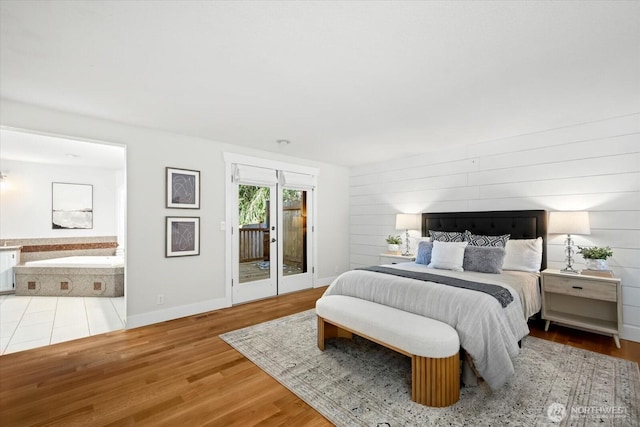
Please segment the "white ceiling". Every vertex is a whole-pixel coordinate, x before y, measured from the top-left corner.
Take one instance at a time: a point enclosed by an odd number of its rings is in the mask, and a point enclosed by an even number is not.
[[[453,144],[470,143],[640,112],[640,1],[498,1],[494,2],[386,1],[215,2],[211,1],[4,1],[0,2],[0,97],[49,108],[338,164],[354,165],[406,156]],[[293,141],[284,148],[275,143],[279,138]]]
[[[125,170],[125,149],[121,146],[86,142],[71,139],[4,129],[0,129],[0,159],[4,159],[27,162],[83,167],[99,168],[117,170]],[[2,172],[8,173],[4,161]]]

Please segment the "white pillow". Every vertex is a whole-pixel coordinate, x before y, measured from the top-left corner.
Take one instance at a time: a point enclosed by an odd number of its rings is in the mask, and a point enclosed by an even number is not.
[[[505,246],[506,253],[503,265],[503,270],[513,270],[533,272],[539,272],[542,261],[543,241],[540,236],[536,239],[510,239]]]
[[[431,256],[431,261],[427,267],[431,268],[458,271],[463,271],[463,265],[465,249],[469,242],[448,242],[434,241]]]

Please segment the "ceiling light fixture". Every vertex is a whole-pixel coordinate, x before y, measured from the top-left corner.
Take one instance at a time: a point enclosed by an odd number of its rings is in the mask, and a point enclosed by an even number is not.
[[[77,154],[72,153],[68,153],[65,155],[69,158],[78,158],[81,157]]]
[[[6,172],[2,171],[0,171],[0,189],[4,190],[9,188],[10,184],[7,178],[8,178],[8,174]]]
[[[280,139],[276,141],[279,145],[288,145],[292,142],[291,141],[284,139]]]

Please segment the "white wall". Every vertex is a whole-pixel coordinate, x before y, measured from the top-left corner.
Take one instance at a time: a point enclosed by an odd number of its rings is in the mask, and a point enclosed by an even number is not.
[[[398,233],[394,228],[396,213],[533,209],[560,210],[586,210],[590,212],[591,236],[574,236],[578,245],[611,246],[615,255],[609,262],[616,275],[622,278],[623,338],[640,341],[640,114],[545,131],[493,141],[472,144],[399,160],[353,168],[351,172],[350,199],[351,268],[378,263],[378,254],[386,250],[385,236]],[[563,243],[564,236],[549,235],[548,262],[550,268],[564,267]]]
[[[320,282],[328,285],[335,276],[349,269],[349,186],[349,173],[347,169],[336,167],[322,169],[318,179],[317,201],[318,207],[317,227],[316,234],[323,237],[318,241],[319,259],[325,261],[319,263],[318,277],[321,278]],[[346,251],[342,251],[344,244]],[[328,253],[332,256],[327,257]]]
[[[132,327],[220,308],[227,305],[231,298],[225,294],[225,232],[220,230],[220,223],[225,219],[225,189],[223,152],[235,152],[317,167],[320,171],[318,183],[318,278],[328,278],[348,269],[348,205],[347,201],[349,172],[346,168],[266,152],[262,153],[218,142],[126,125],[43,109],[2,99],[0,125],[77,138],[124,144],[127,149],[127,260],[126,279],[127,325]],[[201,210],[165,209],[165,170],[167,166],[201,170]],[[200,256],[165,258],[165,217],[170,215],[201,216],[201,241]],[[156,304],[156,294],[165,294],[165,304],[161,306]]]
[[[116,171],[107,169],[60,166],[17,161],[3,159],[1,165],[3,171],[9,171],[7,180],[10,184],[0,192],[0,239],[25,238],[72,237],[99,236],[115,236],[117,231],[116,226],[117,211],[116,204]],[[76,183],[93,185],[93,229],[52,229],[52,182]]]

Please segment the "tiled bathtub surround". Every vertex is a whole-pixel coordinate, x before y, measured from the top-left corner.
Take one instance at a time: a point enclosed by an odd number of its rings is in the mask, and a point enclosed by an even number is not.
[[[112,298],[55,297],[0,295],[0,354],[6,354],[108,332],[124,328],[125,307],[124,302],[124,297]]]
[[[117,243],[113,242],[95,243],[85,243],[63,244],[37,245],[24,246],[24,252],[28,253],[37,252],[68,251],[76,250],[80,250],[109,249],[114,249],[117,247]]]
[[[21,239],[4,239],[0,240],[0,246],[8,245],[15,246],[17,245],[22,246],[21,263],[38,260],[49,259],[81,255],[100,255],[109,256],[114,255],[117,247],[117,236],[94,236],[92,237],[45,238]]]
[[[124,267],[82,268],[15,266],[14,271],[16,280],[15,293],[22,296],[32,295],[59,296],[84,296],[115,297],[124,296]]]
[[[90,296],[117,297],[124,295],[124,268],[81,268],[73,269],[67,268],[25,267],[21,265],[27,262],[74,256],[113,256],[117,249],[117,236],[94,236],[87,237],[12,239],[0,239],[0,247],[21,246],[19,265],[14,267],[15,281],[15,291],[17,295],[76,296]]]

